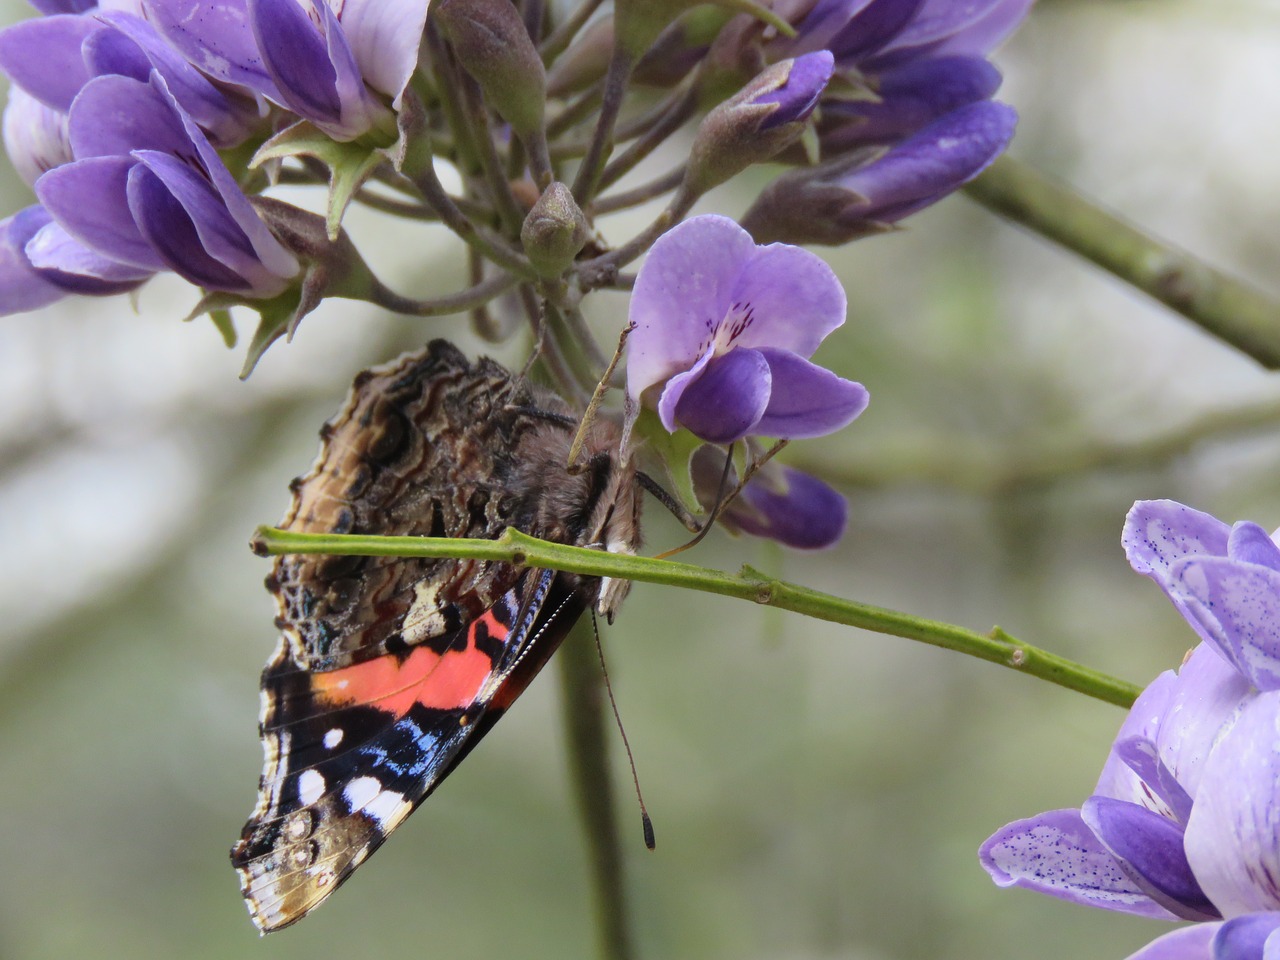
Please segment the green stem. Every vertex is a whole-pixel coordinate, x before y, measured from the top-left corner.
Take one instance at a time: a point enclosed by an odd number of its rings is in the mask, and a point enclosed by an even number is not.
[[[601,956],[607,960],[626,960],[634,955],[626,917],[622,854],[609,761],[608,724],[601,668],[585,619],[568,636],[558,656],[569,761],[585,830],[588,856],[595,893]]]
[[[539,540],[509,528],[496,540],[303,534],[261,526],[251,544],[258,555],[293,554],[319,554],[484,559],[600,577],[611,577],[692,589],[755,602],[824,620],[915,640],[995,663],[1119,706],[1130,706],[1141,688],[1020,641],[995,626],[989,634],[849,600],[771,578],[745,565],[738,576],[685,563],[616,554]]]
[[[1073,251],[1182,314],[1209,333],[1235,347],[1269,369],[1280,369],[1280,302],[1244,282],[1210,266],[1191,255],[1139,229],[1030,166],[1004,156],[964,188],[970,197],[992,210]]]
[[[418,300],[402,296],[376,281],[366,300],[391,311],[411,316],[424,317],[445,316],[481,308],[495,297],[519,283],[519,277],[504,272],[451,295],[427,300]]]

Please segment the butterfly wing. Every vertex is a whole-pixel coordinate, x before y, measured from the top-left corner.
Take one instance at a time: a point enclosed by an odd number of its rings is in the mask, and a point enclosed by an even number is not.
[[[444,778],[491,727],[551,655],[584,608],[579,594],[561,583],[552,571],[525,572],[516,586],[480,617],[441,640],[321,673],[298,667],[283,640],[264,672],[261,732],[266,760],[258,804],[232,854],[254,922],[264,934],[299,920],[334,891]]]

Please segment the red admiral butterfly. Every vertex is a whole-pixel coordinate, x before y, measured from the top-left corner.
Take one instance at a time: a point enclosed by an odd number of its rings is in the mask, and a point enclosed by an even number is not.
[[[333,556],[283,556],[266,582],[278,603],[281,640],[263,673],[260,732],[266,756],[257,805],[231,853],[253,921],[264,934],[296,922],[331,894],[467,755],[539,671],[588,605],[611,617],[629,584],[485,561]],[[483,358],[472,366],[453,345],[437,339],[424,350],[358,375],[343,409],[321,429],[321,451],[310,472],[292,483],[294,501],[281,526],[293,531],[495,538],[507,525],[548,540],[630,553],[638,548],[639,500],[633,463],[620,451],[618,430],[600,421],[587,433],[585,468],[571,475],[565,467],[577,420],[562,400]]]

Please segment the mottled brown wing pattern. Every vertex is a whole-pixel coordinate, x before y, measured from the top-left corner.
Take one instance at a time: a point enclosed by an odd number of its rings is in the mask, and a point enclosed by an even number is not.
[[[294,501],[281,526],[290,531],[492,538],[508,525],[526,527],[537,506],[528,503],[534,491],[514,485],[520,449],[531,435],[548,425],[528,414],[531,408],[563,414],[568,412],[559,398],[511,377],[505,369],[486,359],[473,365],[449,343],[435,340],[426,350],[360,374],[340,412],[321,430],[321,451],[310,472],[293,483]],[[479,616],[514,584],[517,571],[508,565],[468,560],[410,560],[376,557],[283,556],[268,583],[279,606],[279,624],[296,662],[314,669],[334,669],[449,634]],[[564,426],[549,424],[558,434],[569,435]]]

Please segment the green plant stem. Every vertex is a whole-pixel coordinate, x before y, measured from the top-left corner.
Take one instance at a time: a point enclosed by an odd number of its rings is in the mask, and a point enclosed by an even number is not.
[[[595,896],[601,956],[610,960],[626,960],[634,955],[626,915],[623,863],[609,759],[608,718],[601,667],[585,618],[573,629],[558,655],[569,763],[582,818]]]
[[[600,577],[611,577],[692,589],[755,602],[823,620],[911,639],[992,662],[1119,706],[1130,706],[1141,688],[1012,638],[997,626],[989,634],[841,598],[767,576],[746,566],[736,575],[684,563],[616,554],[542,541],[509,528],[496,540],[303,534],[261,526],[251,545],[260,556],[293,553],[484,559]]]
[[[1210,266],[1191,255],[1139,229],[1057,181],[1023,163],[1004,156],[964,188],[970,197],[988,208],[1081,255],[1196,323],[1205,331],[1235,347],[1269,369],[1280,369],[1280,302],[1244,282]]]
[[[587,206],[594,198],[606,163],[612,151],[614,128],[626,94],[627,84],[634,66],[634,58],[626,51],[621,43],[616,40],[604,81],[603,96],[594,132],[586,153],[575,177],[572,189],[573,196],[580,206]]]
[[[370,292],[369,301],[390,311],[416,317],[430,317],[451,315],[481,308],[495,297],[519,283],[519,277],[504,272],[451,295],[427,300],[418,300],[402,296],[378,282]]]
[[[544,41],[540,50],[544,63],[549,65],[563,52],[601,4],[603,0],[584,0],[565,21],[555,28],[551,35]]]

